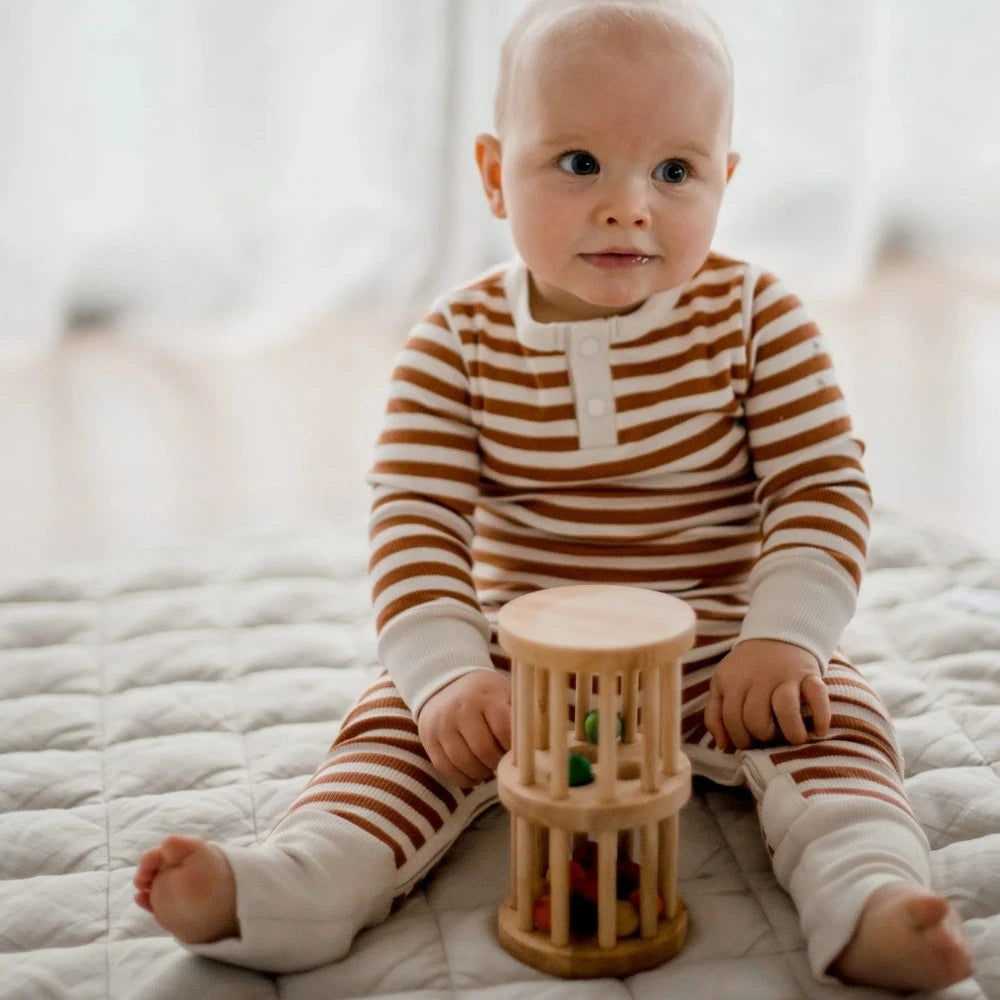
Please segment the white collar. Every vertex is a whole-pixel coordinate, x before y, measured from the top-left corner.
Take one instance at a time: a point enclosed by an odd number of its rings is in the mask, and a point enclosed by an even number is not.
[[[630,314],[570,322],[539,323],[530,314],[528,271],[523,261],[518,257],[511,263],[504,276],[504,289],[512,314],[518,340],[531,349],[543,351],[556,351],[565,350],[569,341],[585,334],[596,335],[612,344],[629,342],[664,324],[681,294],[683,285],[653,295]]]

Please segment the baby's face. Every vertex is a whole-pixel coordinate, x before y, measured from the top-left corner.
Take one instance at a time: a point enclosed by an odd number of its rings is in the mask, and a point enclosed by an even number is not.
[[[682,284],[696,273],[708,255],[726,183],[737,160],[728,151],[730,100],[726,75],[707,55],[662,40],[631,42],[604,36],[585,44],[548,43],[536,59],[528,58],[511,93],[498,150],[500,195],[491,201],[495,213],[509,220],[513,239],[532,276],[532,314],[541,322],[569,321],[629,312],[653,294]]]

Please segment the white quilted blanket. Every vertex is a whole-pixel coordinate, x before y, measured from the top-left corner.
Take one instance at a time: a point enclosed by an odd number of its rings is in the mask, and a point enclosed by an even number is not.
[[[773,879],[746,795],[700,785],[682,818],[681,889],[693,917],[689,942],[679,957],[659,969],[624,980],[565,982],[547,978],[505,955],[494,936],[494,915],[507,878],[506,818],[494,809],[466,834],[434,875],[387,924],[363,934],[345,961],[304,974],[273,978],[196,958],[173,944],[132,901],[131,879],[139,852],[171,830],[248,844],[262,837],[308,776],[356,694],[375,673],[364,571],[363,531],[358,527],[231,539],[139,556],[118,565],[6,578],[0,582],[0,992],[4,1000],[131,998],[334,1000],[365,997],[475,1000],[696,997],[774,1000],[880,997],[882,992],[821,986],[810,978],[793,909]],[[1000,566],[954,538],[918,530],[897,516],[879,515],[861,609],[843,644],[885,696],[896,718],[906,757],[909,793],[932,846],[936,887],[954,900],[975,950],[976,978],[935,996],[951,1000],[1000,997]]]

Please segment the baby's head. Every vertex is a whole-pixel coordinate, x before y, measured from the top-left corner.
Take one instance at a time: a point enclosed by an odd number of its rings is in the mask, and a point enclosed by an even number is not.
[[[574,320],[631,311],[656,292],[677,286],[694,275],[708,255],[722,196],[738,157],[729,150],[732,104],[732,70],[728,52],[714,23],[685,0],[534,0],[512,28],[503,47],[496,103],[496,134],[477,137],[477,159],[492,212],[510,222],[513,239],[531,274],[532,313],[541,321]]]

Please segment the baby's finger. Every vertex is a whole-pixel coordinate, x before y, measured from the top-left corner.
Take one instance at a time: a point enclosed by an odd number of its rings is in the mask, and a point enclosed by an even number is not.
[[[456,783],[465,788],[474,786],[489,776],[491,772],[476,756],[470,749],[462,735],[456,731],[452,731],[445,736],[441,742],[442,749],[453,770],[458,776]]]
[[[447,781],[460,787],[470,787],[471,783],[468,778],[453,765],[439,743],[428,741],[424,742],[425,749],[432,765],[441,777]]]
[[[462,734],[470,751],[490,775],[494,772],[505,750],[496,739],[492,730],[485,718],[480,718],[475,726],[463,731]]]
[[[808,706],[812,716],[812,727],[815,735],[822,738],[828,736],[832,719],[828,688],[822,678],[814,675],[804,678],[801,687],[801,698]]]
[[[772,711],[771,692],[763,688],[758,687],[748,690],[743,709],[743,721],[749,732],[756,740],[763,742],[770,742],[775,738],[777,731]]]
[[[504,751],[509,750],[512,742],[511,719],[511,705],[507,702],[488,706],[484,712],[485,719],[494,737]]]
[[[735,746],[741,749],[747,749],[752,743],[752,738],[744,723],[744,704],[746,692],[741,691],[728,692],[722,704],[723,721],[730,738]]]
[[[722,698],[715,689],[710,688],[709,699],[704,712],[704,725],[713,738],[718,748],[724,751],[728,749],[730,745],[729,737],[724,724],[722,710]]]
[[[772,694],[771,701],[774,716],[783,733],[790,743],[796,745],[806,742],[808,734],[802,717],[800,683],[796,680],[789,680],[779,685]]]

